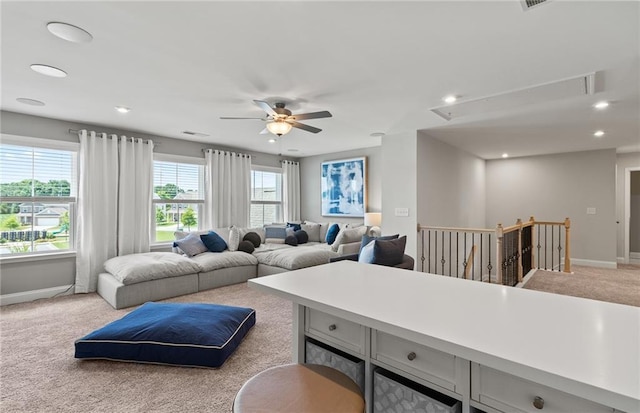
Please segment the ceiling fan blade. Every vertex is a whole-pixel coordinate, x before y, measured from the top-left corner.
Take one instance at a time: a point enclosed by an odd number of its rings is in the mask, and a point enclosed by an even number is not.
[[[323,130],[309,125],[308,125],[297,122],[293,121],[295,122],[287,122],[289,123],[294,127],[310,132],[315,133],[322,131]]]
[[[243,120],[250,119],[266,121],[266,118],[252,117],[220,117],[220,119],[227,120]]]
[[[277,117],[278,114],[274,111],[274,110],[267,102],[258,100],[253,100],[254,103],[272,117]]]
[[[259,133],[259,134],[264,135],[264,134],[268,134],[270,133],[268,129],[266,127],[260,132]]]
[[[325,118],[332,117],[331,113],[327,111],[319,111],[321,112],[317,112],[302,114],[296,114],[291,116],[293,119],[298,120],[310,119]]]

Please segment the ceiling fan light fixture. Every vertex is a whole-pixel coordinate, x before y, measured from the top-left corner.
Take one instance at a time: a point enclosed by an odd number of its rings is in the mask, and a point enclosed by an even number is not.
[[[267,123],[266,126],[269,131],[270,132],[275,135],[280,136],[284,135],[290,132],[292,128],[292,125],[282,120],[274,120],[274,121]]]

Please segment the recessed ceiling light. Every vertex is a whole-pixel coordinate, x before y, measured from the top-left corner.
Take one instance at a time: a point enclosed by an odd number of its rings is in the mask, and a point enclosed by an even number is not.
[[[386,135],[385,133],[381,132],[375,132],[370,134],[371,137],[381,137]]]
[[[93,38],[91,34],[84,30],[78,27],[69,24],[58,22],[51,22],[47,24],[47,29],[54,35],[60,38],[71,42],[82,43],[91,42]]]
[[[274,138],[272,138],[267,141],[270,143],[275,143],[276,141],[276,139]]]
[[[31,69],[41,74],[49,76],[62,78],[67,76],[67,73],[62,70],[48,65],[38,64],[31,64]]]
[[[444,102],[450,104],[456,102],[457,98],[456,96],[452,95],[447,95],[449,96],[445,96],[443,99]]]
[[[594,133],[594,136],[599,137],[600,137],[604,136],[605,132],[601,130],[599,130]]]
[[[127,107],[121,106],[116,106],[115,109],[120,113],[127,113],[131,111],[131,109]]]
[[[33,106],[44,106],[45,104],[44,102],[32,99],[26,98],[17,98],[16,100],[21,103]]]
[[[508,153],[503,153],[502,156],[502,158],[508,158],[509,157]]]
[[[609,106],[609,102],[605,101],[600,101],[593,105],[595,109],[604,109],[608,107]]]

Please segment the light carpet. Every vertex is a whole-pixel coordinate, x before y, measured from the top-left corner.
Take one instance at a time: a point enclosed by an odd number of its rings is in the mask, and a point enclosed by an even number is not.
[[[523,288],[573,296],[640,307],[640,265],[623,265],[619,264],[617,269],[612,269],[578,266],[572,266],[572,273],[555,272],[540,270],[536,271],[526,283]]]
[[[74,359],[74,341],[97,328],[121,317],[135,308],[115,310],[96,294],[81,294],[2,307],[0,311],[0,412],[230,412],[234,395],[245,381],[266,368],[291,362],[291,302],[250,289],[244,283],[171,299],[166,302],[203,302],[255,308],[257,322],[233,355],[218,369],[189,368],[108,361],[82,361]]]

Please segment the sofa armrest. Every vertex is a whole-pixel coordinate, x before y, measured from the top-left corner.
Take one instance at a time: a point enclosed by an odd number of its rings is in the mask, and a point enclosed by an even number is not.
[[[358,261],[358,253],[354,253],[356,254],[352,254],[342,255],[338,257],[330,258],[329,262],[335,262],[345,260]]]
[[[356,254],[356,255],[360,252],[360,248],[361,242],[359,241],[357,242],[347,243],[339,245],[338,248],[337,252],[341,255],[345,255]]]

